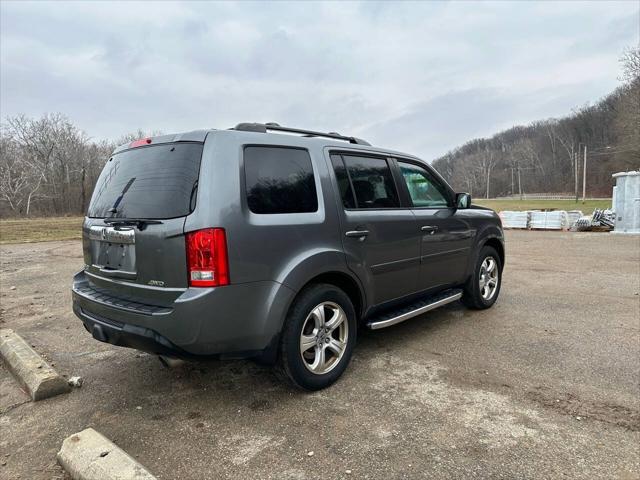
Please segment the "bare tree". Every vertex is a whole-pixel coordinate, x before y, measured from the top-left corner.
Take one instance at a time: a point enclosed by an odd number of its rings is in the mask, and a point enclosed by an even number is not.
[[[622,65],[622,73],[621,80],[629,84],[640,77],[640,47],[636,47],[634,48],[626,48],[623,52],[620,58],[620,62]]]
[[[616,157],[628,168],[638,168],[640,164],[640,48],[624,50],[621,60],[623,67],[623,79],[626,83],[623,87],[623,95],[618,96],[616,104],[617,115],[615,121],[615,130],[619,140],[615,153]]]
[[[30,208],[31,201],[38,191],[42,181],[42,174],[34,170],[31,166],[24,158],[15,142],[3,135],[0,139],[0,198],[5,201],[14,214],[19,215],[26,213],[28,216]]]
[[[482,174],[485,182],[485,198],[490,198],[490,189],[491,177],[492,171],[496,164],[496,152],[487,145],[479,154],[479,167]]]
[[[63,114],[48,114],[36,119],[20,115],[6,118],[0,129],[0,215],[30,215],[34,212],[38,214],[79,214],[85,212],[96,181],[103,166],[116,145],[124,144],[142,137],[159,135],[160,131],[148,134],[142,130],[121,136],[118,142],[92,140]]]
[[[61,114],[49,114],[37,119],[32,119],[22,115],[7,118],[2,127],[3,150],[0,159],[0,167],[3,173],[2,184],[2,197],[14,213],[30,215],[36,201],[39,213],[52,213],[57,214],[80,213],[76,193],[83,188],[82,175],[86,173],[87,150],[90,145],[88,137]],[[8,196],[14,197],[9,201]]]

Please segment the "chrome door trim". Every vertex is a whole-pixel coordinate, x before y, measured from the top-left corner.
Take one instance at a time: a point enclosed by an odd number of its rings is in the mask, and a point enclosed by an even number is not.
[[[350,237],[354,238],[365,237],[369,234],[369,230],[354,230],[352,231],[347,231],[345,234],[346,237]]]

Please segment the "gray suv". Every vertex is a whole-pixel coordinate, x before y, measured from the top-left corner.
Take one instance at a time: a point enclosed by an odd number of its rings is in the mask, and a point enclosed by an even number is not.
[[[459,299],[471,308],[482,309],[492,306],[499,294],[504,257],[504,241],[500,218],[491,210],[471,205],[469,194],[455,193],[436,171],[414,156],[374,147],[359,138],[283,127],[276,124],[245,123],[228,130],[205,130],[142,139],[116,148],[99,177],[83,226],[84,269],[73,278],[73,310],[96,340],[171,357],[255,358],[276,365],[276,370],[296,386],[310,390],[322,389],[338,379],[349,363],[359,328],[382,329]]]

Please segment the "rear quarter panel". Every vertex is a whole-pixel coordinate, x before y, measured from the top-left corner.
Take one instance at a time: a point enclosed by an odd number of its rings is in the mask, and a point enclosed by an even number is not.
[[[278,282],[297,290],[306,276],[299,266],[308,263],[310,271],[323,264],[328,268],[345,264],[341,246],[335,203],[326,165],[320,148],[315,148],[308,140],[286,135],[281,141],[271,136],[246,132],[212,132],[205,143],[196,210],[185,221],[185,232],[208,227],[221,227],[226,229],[231,283],[235,284],[268,280]],[[267,145],[287,147],[298,147],[307,150],[311,158],[318,197],[318,208],[316,212],[284,214],[255,214],[249,210],[245,192],[243,154],[244,146]]]

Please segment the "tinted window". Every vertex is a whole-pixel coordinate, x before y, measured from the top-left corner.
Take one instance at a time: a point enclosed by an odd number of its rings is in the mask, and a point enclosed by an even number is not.
[[[339,155],[332,154],[331,159],[337,180],[342,202],[345,208],[351,209],[356,208],[355,199],[351,185],[342,157]]]
[[[244,160],[246,187],[248,206],[252,212],[261,214],[300,213],[317,211],[318,205],[316,189],[310,156],[306,150],[280,147],[264,147],[247,147],[244,151]]]
[[[440,183],[436,181],[430,173],[423,168],[410,163],[398,162],[403,177],[406,182],[414,207],[447,207],[448,203],[446,190]]]
[[[87,213],[89,217],[100,218],[107,217],[165,219],[188,215],[195,205],[195,196],[203,145],[199,143],[172,143],[136,148],[115,154],[106,164],[98,179]]]
[[[392,175],[386,160],[377,158],[350,156],[343,155],[343,159],[347,169],[355,193],[356,203],[356,208],[363,209],[393,208],[399,206],[398,198],[394,184]]]

